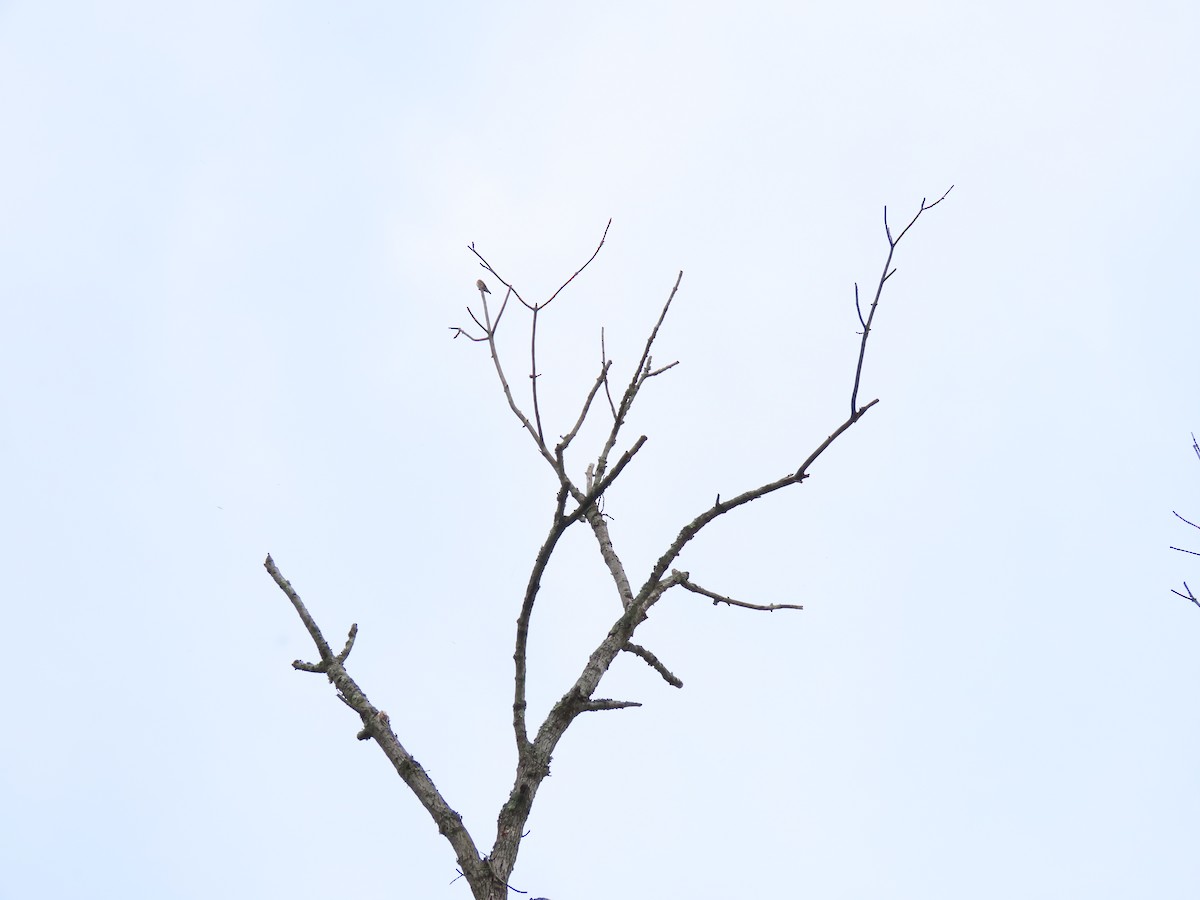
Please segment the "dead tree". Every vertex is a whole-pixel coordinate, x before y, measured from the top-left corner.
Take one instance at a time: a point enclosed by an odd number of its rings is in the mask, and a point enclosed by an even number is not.
[[[541,302],[529,302],[471,244],[470,249],[504,295],[493,316],[487,284],[479,280],[480,310],[467,309],[476,328],[456,327],[453,334],[488,346],[505,399],[537,451],[556,476],[559,485],[549,531],[532,564],[516,622],[512,719],[517,758],[513,787],[499,812],[493,846],[484,854],[460,817],[392,729],[387,713],[372,704],[345,666],[358,630],[354,624],[342,649],[334,651],[295,590],[269,555],[264,566],[294,606],[318,651],[318,662],[294,661],[294,669],[325,675],[335,687],[338,698],[360,717],[359,740],[375,740],[454,850],[460,872],[478,900],[502,900],[508,896],[510,878],[537,792],[549,773],[552,754],[569,726],[583,713],[640,706],[634,701],[597,697],[598,686],[618,654],[627,652],[641,659],[671,686],[682,687],[680,679],[651,651],[632,640],[650,609],[675,587],[703,596],[714,602],[753,611],[800,610],[800,605],[784,603],[758,604],[738,600],[703,587],[687,572],[673,567],[684,548],[711,522],[757,499],[805,481],[820,456],[879,401],[858,403],[865,353],[884,286],[895,272],[892,263],[898,245],[924,212],[936,206],[949,195],[949,190],[935,202],[925,202],[898,234],[893,234],[884,208],[887,257],[869,305],[865,310],[855,284],[855,300],[861,336],[846,418],[789,473],[726,499],[720,497],[680,529],[636,589],[611,539],[601,501],[648,439],[642,434],[617,452],[627,417],[645,385],[677,364],[654,366],[650,352],[683,280],[680,271],[624,390],[615,398],[611,377],[612,363],[602,348],[599,368],[572,426],[556,443],[546,439],[538,397],[537,342],[539,316],[598,255],[608,233],[607,227],[594,253],[553,295]],[[565,533],[577,523],[585,523],[594,535],[599,552],[620,596],[621,610],[584,663],[578,676],[532,733],[527,718],[527,657],[530,626],[543,575]],[[528,411],[519,404],[506,377],[495,338],[503,317],[513,300],[530,312],[531,396]],[[605,442],[580,479],[568,472],[567,453],[602,392],[612,420]]]
[[[1200,600],[1189,586],[1185,580],[1183,583],[1184,592],[1172,589],[1172,592],[1179,596],[1189,600],[1200,607]],[[1200,529],[1200,525],[1185,518],[1176,511],[1172,513],[1182,521],[1194,528]],[[1173,546],[1170,549],[1192,555],[1200,556],[1200,552]],[[1200,457],[1200,446],[1194,433],[1192,433],[1193,448],[1196,453],[1197,457]]]

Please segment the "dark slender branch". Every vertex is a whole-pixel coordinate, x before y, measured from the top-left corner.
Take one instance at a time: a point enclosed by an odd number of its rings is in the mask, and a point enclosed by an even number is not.
[[[558,492],[551,530],[536,557],[530,574],[517,623],[516,646],[514,653],[515,672],[514,685],[513,718],[514,733],[519,753],[526,752],[528,743],[526,720],[527,698],[527,659],[529,630],[533,607],[540,588],[543,575],[558,542],[572,522],[567,520],[563,515],[569,488],[564,484]]]
[[[641,357],[614,417],[614,423],[598,460],[596,472],[597,476],[603,475],[609,454],[615,445],[618,435],[635,397],[648,376],[649,370],[650,351],[681,283],[683,273],[681,269],[673,287],[647,340]]]
[[[654,565],[638,596],[641,597],[661,585],[665,574],[688,543],[706,526],[720,516],[733,509],[788,486],[802,482],[809,474],[808,470],[831,445],[877,403],[877,399],[859,407],[857,401],[868,337],[885,282],[890,274],[891,261],[898,243],[922,214],[942,202],[954,187],[950,187],[937,201],[928,205],[924,199],[918,212],[899,235],[893,239],[885,210],[885,228],[889,243],[889,249],[881,278],[864,327],[851,393],[851,412],[847,419],[817,447],[793,474],[744,492],[729,500],[721,501],[718,494],[718,501],[682,528],[676,538]],[[624,399],[615,430],[626,410]],[[649,341],[642,360],[649,356]],[[626,392],[630,398],[636,390]]]
[[[475,342],[487,341],[507,400],[512,410],[535,441],[541,454],[551,465],[555,467],[555,458],[547,448],[541,416],[538,388],[539,375],[536,360],[537,325],[539,311],[547,306],[581,273],[594,261],[603,246],[612,221],[610,217],[598,245],[586,262],[560,286],[548,300],[539,304],[531,304],[524,300],[510,282],[503,278],[494,268],[476,249],[473,242],[467,247],[479,260],[482,267],[506,287],[505,301],[494,323],[490,322],[486,300],[487,286],[480,280],[480,293],[486,319],[482,324],[468,306],[468,313],[485,334],[478,339],[462,328],[452,327],[455,338],[462,335]],[[531,369],[530,375],[533,416],[532,422],[516,404],[500,363],[495,338],[497,327],[511,295],[532,312],[530,343]],[[565,477],[565,473],[560,473],[560,477]]]
[[[614,421],[617,416],[616,410],[611,393],[607,373],[607,368],[609,363],[606,356],[604,329],[602,327],[601,335],[602,365],[606,366],[605,370],[604,387]]]
[[[846,420],[815,449],[795,473],[744,492],[730,499],[721,501],[718,494],[717,502],[682,528],[675,540],[655,564],[642,590],[658,582],[686,545],[708,524],[731,510],[791,485],[800,483],[809,476],[808,470],[831,444],[879,401],[874,400],[858,410],[856,414]]]
[[[554,467],[555,461],[541,436],[540,425],[536,428],[516,403],[500,362],[498,350],[495,340],[495,331],[494,327],[487,332],[487,339],[492,359],[506,399],[511,409],[535,442],[541,455]],[[487,307],[485,302],[484,308],[486,313]]]
[[[492,329],[490,326],[480,322],[478,318],[471,308],[466,307],[470,317],[474,322],[484,333],[486,339],[486,335],[491,333]],[[487,308],[486,299],[482,297],[485,313],[485,319],[489,319],[487,312]]]
[[[717,594],[701,587],[690,581],[687,573],[679,573],[675,572],[680,576],[677,583],[686,590],[705,596],[713,600],[713,606],[721,603],[759,611],[772,611],[781,609],[804,610],[803,605],[787,604],[779,604],[759,605],[736,600],[726,596]]]
[[[558,288],[550,298],[538,306],[543,308],[551,303],[577,276],[583,272],[598,255],[604,244],[613,219],[609,218],[599,243],[592,255],[585,263]]]
[[[536,304],[532,309],[531,336],[531,372],[530,376],[532,397],[538,438],[544,444],[544,434],[540,414],[540,408],[538,398],[538,375],[536,363],[536,345],[538,312],[542,307]]]
[[[1189,600],[1200,607],[1200,600],[1198,600],[1186,582],[1182,583],[1187,593],[1185,594],[1179,591],[1172,589],[1172,593]],[[1193,448],[1198,458],[1200,458],[1200,444],[1197,440],[1195,433],[1191,433],[1193,444]],[[1200,528],[1200,526],[1184,517],[1174,510],[1173,514],[1182,521],[1195,528]],[[1170,549],[1185,553],[1191,555],[1200,556],[1200,552],[1190,550],[1173,546]]]
[[[717,502],[682,528],[676,538],[655,564],[639,595],[659,583],[664,574],[685,547],[701,530],[715,519],[731,510],[781,489],[799,483],[808,477],[807,468],[829,445],[869,409],[877,401],[873,401],[844,423],[831,435],[823,443],[796,472],[774,481],[744,492],[730,499]]]
[[[1184,589],[1188,592],[1185,594],[1173,589],[1172,588],[1172,593],[1189,600],[1200,607],[1200,600],[1194,594],[1186,582],[1183,583]]]
[[[466,310],[474,323],[483,333],[478,338],[460,326],[450,326],[450,330],[454,331],[453,339],[463,335],[473,342],[485,342],[493,339],[507,305],[509,296],[512,292],[511,287],[506,294],[496,318],[495,322],[491,322],[489,309],[485,295],[489,292],[481,288],[480,294],[484,312],[484,322],[481,322],[472,309],[467,305]],[[481,279],[478,284],[483,284]]]
[[[852,418],[857,410],[857,399],[865,356],[866,347],[871,328],[884,285],[894,272],[890,267],[896,247],[908,231],[924,212],[936,206],[944,200],[953,188],[953,184],[937,201],[927,205],[924,197],[917,213],[899,235],[893,240],[887,217],[887,207],[884,208],[884,223],[889,245],[889,249],[878,285],[865,322],[858,302],[857,285],[856,286],[856,303],[860,321],[863,325],[859,354],[851,396],[850,410]]]
[[[860,408],[844,422],[815,449],[795,473],[796,477],[801,480],[807,476],[807,471],[810,467],[836,439],[860,419],[871,408],[880,401],[876,398]]]
[[[504,279],[476,249],[474,243],[468,244],[468,248],[480,261],[481,267],[491,274],[501,284],[517,298],[519,302],[528,307],[528,305],[515,288],[513,284]]]
[[[1188,520],[1177,512],[1173,511],[1173,515],[1183,521],[1187,524],[1195,528],[1200,529],[1200,525],[1198,525]]]

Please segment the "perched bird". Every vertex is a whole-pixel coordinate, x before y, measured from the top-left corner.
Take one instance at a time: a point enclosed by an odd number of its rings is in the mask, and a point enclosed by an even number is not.
[[[477,289],[482,293],[490,293],[490,291],[485,283],[482,279],[478,279],[476,283]]]

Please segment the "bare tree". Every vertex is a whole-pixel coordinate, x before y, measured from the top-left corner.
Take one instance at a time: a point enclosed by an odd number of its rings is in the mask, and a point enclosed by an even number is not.
[[[1172,592],[1183,598],[1188,599],[1200,608],[1200,600],[1196,596],[1188,585],[1186,581],[1183,581],[1184,592],[1172,589]],[[1173,514],[1182,521],[1194,528],[1200,529],[1200,526],[1180,515],[1177,511],[1173,511]],[[1171,549],[1192,555],[1200,556],[1200,552],[1173,546],[1169,549]],[[1194,433],[1192,433],[1193,444],[1193,448],[1197,456],[1200,457],[1200,446]]]
[[[898,234],[893,234],[885,206],[884,223],[889,250],[873,296],[866,310],[855,284],[855,304],[862,333],[846,417],[792,472],[723,500],[721,496],[680,529],[635,590],[610,536],[602,501],[607,490],[628,466],[648,438],[640,435],[618,453],[621,431],[645,384],[677,364],[655,365],[650,352],[682,282],[680,271],[627,384],[616,398],[611,378],[612,364],[602,346],[597,374],[570,429],[556,442],[547,441],[538,396],[537,344],[539,316],[598,255],[608,234],[608,225],[593,255],[544,302],[530,302],[471,244],[470,249],[484,269],[505,291],[493,316],[487,283],[479,280],[480,310],[467,309],[475,328],[456,327],[453,334],[488,346],[506,402],[559,482],[549,531],[533,562],[516,622],[512,719],[517,758],[513,787],[499,812],[495,840],[489,852],[484,855],[458,815],[392,729],[387,713],[374,706],[347,671],[346,662],[358,630],[354,624],[342,649],[335,653],[303,602],[269,555],[264,567],[293,604],[317,649],[319,662],[293,662],[297,670],[324,674],[336,688],[338,698],[361,718],[358,740],[375,740],[453,848],[459,868],[477,900],[499,900],[508,896],[510,877],[538,789],[549,773],[551,757],[568,727],[583,713],[640,706],[636,701],[596,697],[600,682],[619,653],[636,655],[669,684],[682,688],[682,681],[650,650],[632,641],[651,608],[676,587],[728,605],[754,611],[799,610],[802,606],[785,603],[757,604],[735,599],[705,588],[673,565],[688,543],[714,520],[759,498],[803,482],[824,452],[879,401],[858,402],[867,345],[885,284],[895,272],[892,261],[899,243],[923,214],[945,200],[951,189],[930,204],[923,199],[917,212]],[[590,529],[620,598],[621,610],[583,665],[582,670],[532,734],[527,719],[527,657],[530,624],[544,572],[567,529],[582,521]],[[531,399],[528,412],[518,403],[507,379],[495,338],[503,317],[513,300],[530,312]],[[580,480],[569,474],[566,454],[603,392],[612,421],[605,441]]]

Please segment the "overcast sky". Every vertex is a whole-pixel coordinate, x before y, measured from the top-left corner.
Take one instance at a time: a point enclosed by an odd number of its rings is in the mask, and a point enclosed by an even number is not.
[[[956,185],[901,243],[868,350],[861,399],[881,401],[814,466],[810,480],[721,519],[679,561],[702,586],[753,603],[804,603],[804,612],[760,614],[669,593],[638,635],[686,684],[679,692],[634,658],[620,658],[598,693],[645,706],[580,719],[560,746],[529,823],[512,886],[550,900],[633,898],[1194,898],[1200,888],[1200,610],[1169,591],[1200,583],[1199,534],[1170,515],[1200,516],[1197,400],[1200,15],[1194,2],[620,3],[40,3],[0,2],[0,460],[0,599],[10,672],[0,742],[0,898],[14,898],[470,897],[448,845],[323,678],[289,667],[316,654],[296,615],[260,565],[270,551],[334,642],[359,623],[350,670],[485,848],[512,780],[511,659],[519,597],[553,510],[555,480],[505,405],[484,346],[450,338],[476,300],[474,244],[529,299],[544,299],[586,259],[614,218],[598,259],[539,321],[542,413],[548,433],[566,432],[600,362],[600,328],[623,381],[680,269],[684,280],[654,358],[681,364],[649,385],[625,432],[650,439],[606,501],[614,540],[637,584],[682,525],[713,501],[791,472],[846,416],[858,343],[852,285],[874,286],[887,252],[882,207],[896,223]],[[548,572],[533,624],[531,713],[539,716],[566,689],[619,610],[589,534],[579,531]],[[528,401],[528,318],[510,309],[499,343],[517,398]],[[600,418],[567,461],[579,476],[599,447]]]

